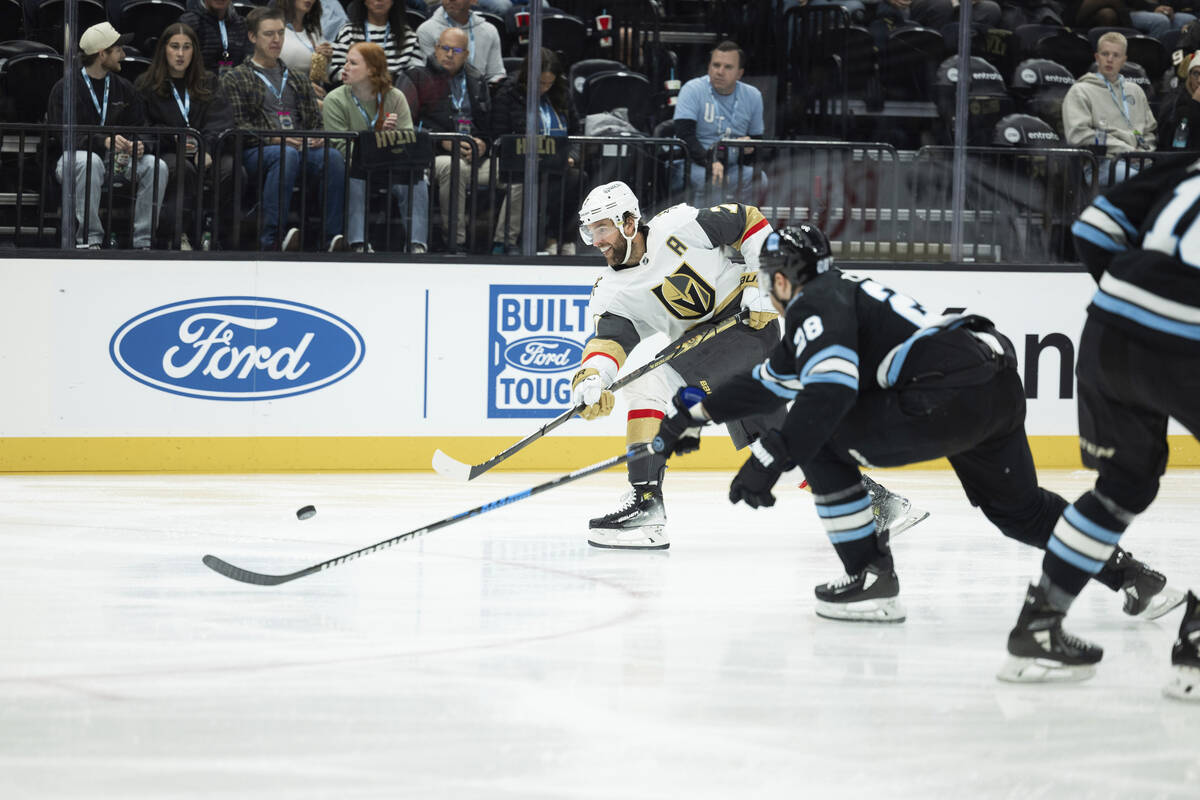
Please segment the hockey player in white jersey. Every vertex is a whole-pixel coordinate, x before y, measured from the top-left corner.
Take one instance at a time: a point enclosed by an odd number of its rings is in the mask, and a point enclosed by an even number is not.
[[[745,320],[629,384],[623,392],[628,401],[627,445],[651,442],[677,391],[688,384],[710,390],[732,375],[748,371],[767,356],[779,340],[778,316],[769,298],[760,293],[757,283],[758,251],[772,229],[757,207],[730,203],[703,210],[680,204],[658,214],[646,225],[642,224],[639,200],[626,184],[617,180],[591,190],[580,211],[582,240],[598,249],[610,267],[594,285],[589,310],[596,330],[584,349],[582,366],[572,379],[574,404],[587,406],[581,416],[591,420],[611,413],[615,400],[608,387],[616,379],[629,353],[640,340],[659,332],[673,340],[694,335],[739,313]],[[590,520],[588,542],[596,547],[626,549],[664,549],[669,547],[662,491],[665,458],[654,456],[629,462],[628,475],[632,489],[614,512]],[[908,501],[876,484],[872,494],[877,519],[895,533],[923,519],[927,513],[913,511]],[[786,410],[780,408],[732,422],[727,429],[738,450],[780,423]],[[745,257],[745,264],[733,260],[739,252]]]

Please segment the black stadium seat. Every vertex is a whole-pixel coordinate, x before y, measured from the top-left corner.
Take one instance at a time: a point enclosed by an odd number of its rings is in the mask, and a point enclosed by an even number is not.
[[[0,85],[7,100],[11,101],[13,109],[12,121],[30,123],[42,122],[45,116],[51,90],[57,81],[62,78],[64,67],[63,58],[56,53],[33,50],[6,58],[0,69]]]
[[[990,63],[980,57],[971,57],[968,90],[968,145],[986,145],[990,143],[995,123],[1004,116],[1013,112],[1015,103],[1008,93],[1001,73]],[[957,83],[961,79],[957,56],[951,56],[939,66],[935,80],[935,100],[939,113],[945,124],[946,142],[952,141],[955,124],[955,114],[957,94]]]
[[[937,70],[945,55],[945,41],[938,32],[925,28],[914,27],[897,29],[889,35],[886,49],[881,62],[881,76],[886,96],[892,99],[920,101],[927,101],[933,99],[932,91]]]
[[[21,0],[0,0],[0,32],[0,36],[5,40],[15,40],[20,39],[26,35],[24,21],[24,10]]]
[[[1095,64],[1094,51],[1085,37],[1081,34],[1063,29],[1037,39],[1033,46],[1032,57],[1052,59],[1058,61],[1068,68],[1077,77],[1087,71],[1090,64]]]
[[[1164,45],[1156,39],[1149,36],[1138,34],[1127,38],[1127,60],[1139,64],[1145,69],[1150,80],[1156,84],[1160,81],[1171,65],[1169,53]]]
[[[1028,59],[1017,65],[1009,85],[1010,93],[1018,103],[1018,108],[1024,113],[1033,115],[1046,122],[1061,136],[1062,132],[1062,102],[1066,94],[1074,84],[1075,79],[1064,66],[1048,59]]]
[[[63,39],[64,0],[44,0],[38,6],[35,14],[34,29],[29,38],[48,44],[55,48],[58,52],[62,53]],[[78,30],[83,31],[93,25],[107,21],[107,12],[104,4],[96,0],[78,0]],[[74,39],[78,42],[78,35]]]
[[[120,32],[132,34],[132,43],[142,54],[153,54],[158,38],[167,26],[178,21],[185,9],[182,3],[175,0],[133,0],[122,7],[120,21],[115,25]]]
[[[829,30],[825,35],[829,40],[830,49],[839,57],[842,69],[846,74],[847,90],[851,96],[863,97],[879,73],[875,52],[874,38],[869,30],[858,25]]]
[[[619,71],[627,68],[621,62],[608,59],[584,59],[571,65],[568,71],[568,80],[570,92],[576,109],[581,112],[585,107],[584,92],[587,80],[593,75],[603,72]]]
[[[128,53],[121,63],[121,76],[131,82],[136,82],[137,79],[148,70],[151,64],[151,58],[140,55],[130,55]]]
[[[573,16],[558,14],[547,14],[542,16],[542,38],[543,46],[557,53],[562,57],[564,65],[568,66],[584,57],[587,51],[588,41],[588,29],[583,20]]]
[[[1018,113],[1005,116],[997,122],[994,128],[992,144],[996,146],[1038,148],[1055,147],[1061,145],[1061,137],[1045,121],[1030,115]]]
[[[652,127],[653,110],[651,101],[653,93],[649,80],[645,75],[624,70],[597,73],[586,80],[584,93],[585,103],[583,111],[584,115],[608,111],[619,108],[627,108],[630,124],[648,135]]]

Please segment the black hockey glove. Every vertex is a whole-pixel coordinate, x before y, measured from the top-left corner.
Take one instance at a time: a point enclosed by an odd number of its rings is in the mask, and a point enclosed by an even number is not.
[[[655,452],[666,456],[687,454],[699,450],[700,429],[708,420],[696,419],[691,412],[691,407],[704,398],[703,390],[692,387],[685,387],[678,392],[673,399],[674,412],[663,419],[658,432],[651,444]]]
[[[733,480],[730,487],[729,498],[732,504],[742,501],[753,508],[774,506],[776,499],[771,491],[781,475],[789,466],[789,458],[786,445],[778,431],[772,431],[750,444],[752,453]]]

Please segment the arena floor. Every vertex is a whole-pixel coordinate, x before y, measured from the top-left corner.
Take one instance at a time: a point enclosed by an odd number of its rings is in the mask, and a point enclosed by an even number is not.
[[[876,476],[934,514],[894,545],[909,621],[893,626],[853,625],[815,617],[811,587],[841,573],[805,493],[782,483],[777,508],[758,512],[726,503],[727,474],[671,474],[667,488],[672,549],[659,553],[598,551],[585,545],[586,518],[611,509],[624,483],[619,472],[581,481],[283,586],[267,588],[234,583],[201,565],[206,552],[258,571],[288,573],[550,479],[546,474],[496,474],[462,486],[432,474],[19,476],[0,477],[0,772],[4,798],[656,798],[797,798],[832,792],[858,797],[1005,797],[1194,798],[1200,795],[1200,707],[1161,697],[1180,611],[1148,624],[1124,617],[1118,596],[1094,584],[1079,598],[1069,628],[1107,648],[1097,677],[1087,684],[1013,687],[994,680],[1028,580],[1039,572],[1040,555],[1001,537],[966,502],[950,472],[878,472]],[[1169,472],[1158,502],[1129,531],[1123,543],[1183,587],[1200,575],[1195,489],[1200,470]],[[1089,472],[1044,472],[1043,483],[1073,498],[1091,483]],[[311,501],[319,514],[300,523],[294,509]]]

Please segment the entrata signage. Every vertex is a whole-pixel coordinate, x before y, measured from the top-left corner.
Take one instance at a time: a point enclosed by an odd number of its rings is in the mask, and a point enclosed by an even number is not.
[[[590,287],[551,285],[491,285],[490,290],[488,393],[488,417],[555,417],[570,407],[571,394],[570,379],[581,363],[583,348],[590,329],[587,313]]]
[[[277,299],[246,297],[217,297],[183,301],[150,310],[124,323],[110,339],[110,356],[119,369],[133,379],[158,390],[195,398],[229,401],[274,399],[310,392],[343,379],[361,363],[366,349],[362,336],[344,320],[319,308]]]

